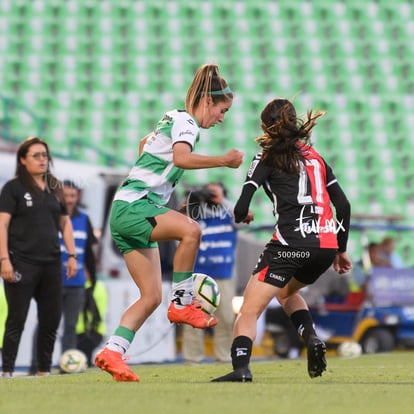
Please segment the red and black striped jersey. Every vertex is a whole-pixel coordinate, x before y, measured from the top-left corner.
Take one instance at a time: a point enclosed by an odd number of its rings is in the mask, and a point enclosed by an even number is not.
[[[316,150],[308,146],[302,146],[303,160],[299,164],[300,170],[299,174],[289,174],[277,170],[268,164],[264,163],[261,157],[261,153],[256,154],[250,165],[244,185],[242,194],[235,207],[236,221],[242,220],[246,215],[251,198],[256,190],[262,186],[273,204],[273,211],[276,218],[276,224],[273,239],[278,241],[282,244],[300,248],[305,247],[338,248],[337,234],[340,230],[346,232],[346,239],[349,230],[344,228],[344,222],[336,219],[331,206],[331,199],[329,193],[329,187],[333,185],[337,186],[337,180],[331,168]],[[350,212],[344,221],[348,224]],[[343,248],[346,249],[346,240]]]

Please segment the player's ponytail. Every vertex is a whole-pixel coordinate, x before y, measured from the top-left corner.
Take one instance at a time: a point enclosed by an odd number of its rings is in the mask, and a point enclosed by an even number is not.
[[[220,75],[218,66],[214,64],[204,64],[198,69],[190,86],[187,92],[185,104],[186,111],[192,114],[199,104],[201,99],[206,96],[211,96],[214,104],[232,99],[233,99],[233,93],[229,87],[225,79],[223,79]]]
[[[299,141],[306,145],[311,146],[310,138],[312,129],[316,124],[316,120],[325,113],[321,112],[308,111],[306,122],[297,117],[295,108],[291,102],[285,99],[274,99],[266,105],[261,114],[261,126],[264,134],[255,139],[263,149],[263,161],[281,171],[291,174],[299,174],[299,162],[303,157],[301,149],[298,143]]]

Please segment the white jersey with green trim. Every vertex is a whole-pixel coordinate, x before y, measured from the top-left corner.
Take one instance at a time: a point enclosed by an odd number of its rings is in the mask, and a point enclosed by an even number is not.
[[[185,111],[176,110],[172,110],[165,113],[163,117],[158,123],[154,132],[149,135],[143,148],[142,153],[130,171],[127,178],[117,191],[113,200],[120,200],[129,202],[133,202],[146,196],[158,203],[163,204],[167,203],[173,191],[176,184],[183,174],[184,170],[175,166],[173,162],[173,145],[179,142],[184,142],[188,143],[193,151],[195,143],[198,139],[200,129],[195,119]]]

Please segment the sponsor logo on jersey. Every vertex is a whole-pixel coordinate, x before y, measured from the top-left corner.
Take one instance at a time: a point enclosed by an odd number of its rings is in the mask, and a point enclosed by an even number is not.
[[[179,137],[183,136],[184,135],[188,135],[192,136],[196,135],[192,132],[194,131],[188,130],[184,131],[182,131],[179,133]]]
[[[261,160],[253,160],[251,163],[248,171],[247,174],[248,177],[251,178],[256,168],[260,161]]]
[[[337,234],[340,230],[345,231],[343,224],[343,220],[339,221],[333,218],[323,220],[321,216],[316,219],[312,218],[312,216],[303,216],[305,206],[303,206],[299,217],[295,220],[299,222],[299,224],[295,231],[299,231],[304,239],[309,234],[313,234],[330,233]]]

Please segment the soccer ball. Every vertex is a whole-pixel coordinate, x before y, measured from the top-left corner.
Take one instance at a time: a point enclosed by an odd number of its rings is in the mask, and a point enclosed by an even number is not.
[[[344,342],[339,345],[337,349],[337,352],[339,356],[346,358],[355,358],[359,357],[362,353],[362,348],[360,344],[356,342],[348,341],[349,342]]]
[[[87,358],[85,354],[81,351],[77,349],[69,349],[62,354],[60,358],[59,365],[61,370],[66,373],[79,373],[83,372],[87,369],[88,365]]]
[[[193,275],[195,292],[195,296],[200,302],[202,306],[202,310],[208,314],[213,314],[216,310],[220,303],[220,292],[217,284],[215,280],[211,277],[205,274],[199,273],[194,273]]]

